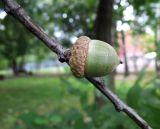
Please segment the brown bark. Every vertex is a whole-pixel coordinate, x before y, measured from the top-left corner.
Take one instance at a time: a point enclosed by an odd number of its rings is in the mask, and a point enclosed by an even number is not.
[[[133,61],[134,69],[135,75],[138,71],[138,66],[137,61],[138,57],[135,52],[133,55]],[[136,51],[137,48],[137,45],[135,44],[133,44]]]
[[[23,61],[19,64],[17,63],[16,58],[13,58],[11,61],[11,67],[14,75],[16,76],[23,75],[27,75],[31,74],[31,72],[27,72],[23,67]]]
[[[100,0],[97,11],[97,15],[95,23],[95,28],[96,38],[100,40],[104,41],[112,45],[114,44],[111,41],[111,37],[112,21],[112,14],[113,4],[113,0]]]
[[[126,46],[125,35],[123,29],[121,32],[122,43],[123,45],[123,49],[124,63],[125,69],[124,76],[128,76],[129,75],[129,71],[127,59]]]
[[[11,63],[11,67],[14,75],[17,75],[18,71],[18,68],[17,63],[15,58],[13,59],[12,59]]]
[[[156,50],[157,55],[156,58],[156,66],[157,78],[160,79],[160,25],[157,25],[156,33],[155,37],[156,35],[156,44],[155,45],[157,49]]]

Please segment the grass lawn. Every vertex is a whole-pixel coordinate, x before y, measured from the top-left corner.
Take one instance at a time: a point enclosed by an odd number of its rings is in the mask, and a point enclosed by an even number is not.
[[[85,81],[77,81],[75,78],[71,77],[64,78],[54,77],[42,77],[44,78],[36,77],[24,77],[22,78],[12,79],[8,80],[0,81],[0,129],[6,129],[11,128],[11,126],[14,122],[19,114],[32,111],[42,114],[49,112],[57,108],[62,110],[63,111],[64,111],[74,106],[74,107],[79,108],[80,104],[78,100],[79,98],[78,94],[74,94],[76,90],[87,90],[92,92],[90,92],[92,95],[93,87]],[[83,84],[81,83],[85,83],[85,85]],[[74,101],[74,104],[70,104],[73,103]]]
[[[77,108],[77,109],[81,110],[81,106],[80,97],[82,92],[88,93],[87,94],[89,99],[88,100],[89,103],[94,101],[93,98],[94,89],[93,86],[86,81],[82,79],[75,79],[75,78],[71,76],[66,77],[58,77],[53,76],[55,77],[23,77],[12,79],[7,79],[3,81],[0,81],[0,129],[11,129],[12,126],[15,121],[17,116],[23,113],[31,112],[35,112],[39,114],[44,114],[49,113],[56,109],[58,109],[64,112],[73,107]],[[125,80],[120,79],[116,78],[116,91],[121,98],[125,99],[126,94],[131,86],[134,84],[135,78],[129,78]]]

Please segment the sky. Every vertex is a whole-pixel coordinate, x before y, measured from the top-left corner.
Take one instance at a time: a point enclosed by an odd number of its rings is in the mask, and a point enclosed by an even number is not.
[[[5,11],[0,11],[0,19],[4,19],[6,15],[7,15]]]

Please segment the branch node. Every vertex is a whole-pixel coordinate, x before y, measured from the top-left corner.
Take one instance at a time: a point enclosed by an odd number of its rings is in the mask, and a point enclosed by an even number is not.
[[[67,49],[63,54],[59,56],[59,60],[61,63],[65,62],[69,62],[69,59],[71,55],[70,49]]]
[[[58,60],[62,63],[66,62],[66,60],[64,56],[62,55],[58,57],[60,58]]]
[[[8,14],[10,14],[11,10],[10,8],[6,6],[4,9],[4,11]]]
[[[4,8],[4,10],[7,14],[11,14],[13,12],[17,12],[21,9],[23,8],[19,5],[17,5],[19,6],[14,9],[12,9],[7,6]]]
[[[123,106],[121,104],[117,104],[115,107],[116,111],[120,112],[123,111]]]

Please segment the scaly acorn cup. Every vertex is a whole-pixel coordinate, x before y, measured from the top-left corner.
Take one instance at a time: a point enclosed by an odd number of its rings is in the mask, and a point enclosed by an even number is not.
[[[69,61],[69,65],[70,63],[71,70],[76,77],[81,78],[85,76],[90,77],[99,77],[104,76],[112,72],[120,62],[120,61],[116,52],[112,46],[105,42],[98,40],[92,40],[88,37],[86,36],[82,36],[77,39],[75,44],[72,46],[71,51],[71,55]]]

